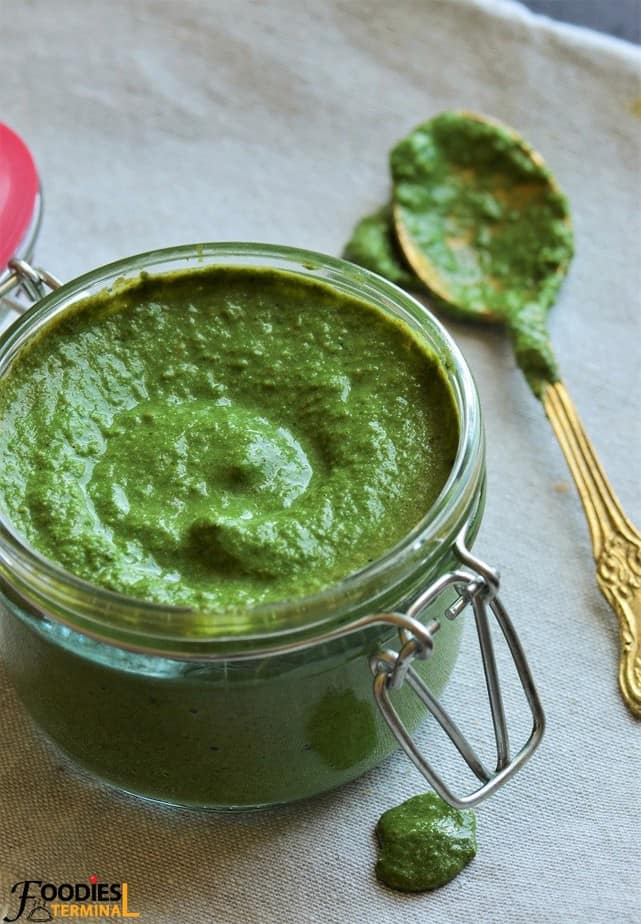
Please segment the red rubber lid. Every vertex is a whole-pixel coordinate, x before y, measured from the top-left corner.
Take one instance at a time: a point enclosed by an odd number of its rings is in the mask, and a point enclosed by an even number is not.
[[[39,187],[38,175],[31,153],[21,138],[4,124],[0,123],[0,272],[14,255],[28,230],[34,213]]]

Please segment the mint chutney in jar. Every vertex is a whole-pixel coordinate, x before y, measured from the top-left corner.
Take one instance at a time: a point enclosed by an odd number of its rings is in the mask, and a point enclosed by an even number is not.
[[[400,645],[393,618],[369,619],[375,614],[405,613],[426,586],[456,567],[454,542],[464,527],[470,542],[478,530],[484,498],[484,446],[477,392],[460,352],[424,306],[382,279],[340,260],[280,246],[211,244],[175,248],[132,257],[80,277],[49,294],[6,332],[0,342],[0,578],[3,652],[11,678],[32,717],[78,763],[120,788],[158,800],[192,806],[238,808],[288,802],[335,787],[379,763],[397,747],[372,695],[371,656]],[[456,659],[460,622],[443,619],[431,657],[414,667],[435,695],[441,692]],[[411,732],[427,712],[406,688],[394,695],[398,715]],[[443,598],[420,612],[421,623],[440,614],[449,602]]]

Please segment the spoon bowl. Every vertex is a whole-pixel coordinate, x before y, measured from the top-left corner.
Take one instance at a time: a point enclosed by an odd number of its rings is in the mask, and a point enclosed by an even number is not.
[[[494,119],[468,112],[445,113],[419,127],[391,151],[391,166],[394,179],[393,221],[401,250],[414,273],[451,313],[459,318],[510,325],[525,307],[536,303],[542,314],[547,313],[567,272],[573,253],[573,235],[568,203],[541,156],[516,131]]]

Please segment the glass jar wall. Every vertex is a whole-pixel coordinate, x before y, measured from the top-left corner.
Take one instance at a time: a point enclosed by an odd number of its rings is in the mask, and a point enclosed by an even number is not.
[[[460,444],[451,475],[436,503],[394,549],[340,584],[309,598],[255,608],[244,616],[242,633],[225,614],[217,614],[213,632],[201,613],[129,599],[88,584],[56,567],[25,544],[6,520],[0,520],[1,633],[8,670],[25,705],[41,728],[80,764],[119,787],[158,800],[196,806],[235,808],[286,802],[330,789],[366,771],[391,753],[396,745],[374,702],[369,657],[382,648],[396,648],[396,634],[382,625],[328,642],[326,634],[367,614],[404,611],[421,589],[454,566],[453,543],[460,530],[469,523],[468,542],[476,535],[482,512],[484,484],[484,447],[477,393],[462,356],[440,325],[420,304],[389,283],[345,262],[311,253],[260,245],[200,245],[145,254],[98,269],[65,285],[30,310],[0,341],[0,377],[5,376],[22,350],[57,315],[79,299],[138,273],[218,264],[269,267],[324,281],[344,292],[360,296],[409,326],[439,359],[451,386],[460,420]],[[432,657],[416,668],[437,695],[452,671],[458,650],[459,623],[443,620]],[[419,724],[425,711],[406,689],[394,698],[400,715],[410,730]],[[300,650],[278,654],[267,653],[285,644],[301,644]],[[432,609],[422,620],[441,615]]]

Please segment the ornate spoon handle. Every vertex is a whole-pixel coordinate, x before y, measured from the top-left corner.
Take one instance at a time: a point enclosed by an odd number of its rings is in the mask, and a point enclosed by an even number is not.
[[[625,702],[635,716],[641,718],[641,535],[627,518],[602,468],[595,451],[584,429],[570,396],[561,381],[546,388],[543,398],[543,405],[565,457],[578,490],[586,515],[590,531],[596,568],[597,582],[604,596],[618,617],[621,641],[619,669],[619,686]]]

